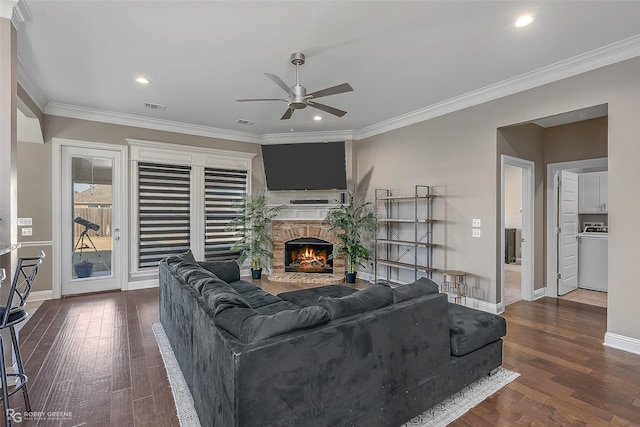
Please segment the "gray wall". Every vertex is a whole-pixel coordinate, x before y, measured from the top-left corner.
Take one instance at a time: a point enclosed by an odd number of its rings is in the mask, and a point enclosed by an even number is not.
[[[388,188],[409,192],[414,183],[430,184],[443,198],[435,212],[443,221],[434,240],[445,245],[446,250],[438,253],[434,263],[439,267],[465,270],[473,275],[471,282],[478,296],[484,294],[487,301],[497,302],[499,262],[498,233],[499,185],[497,169],[500,155],[510,148],[514,154],[530,149],[529,155],[536,160],[536,202],[535,280],[536,287],[544,286],[543,263],[544,162],[579,158],[570,147],[564,152],[552,145],[565,129],[557,129],[546,136],[541,128],[522,137],[531,138],[532,147],[510,145],[510,138],[504,138],[506,126],[605,103],[609,106],[608,130],[609,184],[609,222],[612,228],[609,237],[609,292],[608,331],[640,340],[640,330],[634,326],[640,323],[640,314],[635,306],[640,297],[640,286],[625,278],[634,277],[634,249],[640,233],[636,228],[635,214],[640,207],[640,198],[634,196],[640,186],[640,169],[637,165],[640,149],[637,140],[640,130],[637,114],[640,109],[640,97],[630,89],[640,86],[640,59],[636,58],[450,114],[355,142],[358,178],[372,170],[370,188]],[[482,238],[471,238],[471,218],[482,218]],[[607,149],[599,144],[596,150],[584,154],[583,158],[607,156]],[[598,133],[605,134],[603,118]],[[545,144],[549,150],[545,158]]]

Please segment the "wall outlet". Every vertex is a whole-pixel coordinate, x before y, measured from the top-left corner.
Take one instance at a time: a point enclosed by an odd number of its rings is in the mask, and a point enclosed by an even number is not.
[[[26,227],[21,229],[22,231],[22,236],[31,236],[32,234],[32,228],[30,227]]]
[[[481,237],[481,229],[477,228],[473,228],[472,233],[472,237]]]
[[[472,219],[472,227],[481,227],[481,219]]]

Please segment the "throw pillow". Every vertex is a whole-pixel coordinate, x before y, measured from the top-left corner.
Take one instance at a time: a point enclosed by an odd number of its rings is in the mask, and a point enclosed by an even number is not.
[[[329,319],[329,315],[323,308],[315,306],[294,310],[284,310],[271,315],[260,314],[252,309],[239,307],[217,311],[213,321],[219,326],[237,338],[243,343],[252,343],[289,332],[327,323]]]
[[[412,283],[403,285],[393,288],[393,302],[397,303],[422,296],[439,292],[439,288],[437,284],[428,278],[423,277]]]
[[[228,260],[224,261],[204,261],[199,263],[200,266],[211,272],[224,281],[228,283],[234,282],[240,280],[240,270],[239,266],[235,260]]]
[[[171,265],[182,261],[191,264],[198,266],[199,266],[192,253],[190,249],[187,252],[180,254],[167,257],[166,260],[167,264]]]
[[[328,297],[320,297],[317,304],[327,310],[332,320],[350,316],[383,307],[389,305],[393,302],[393,293],[390,287],[378,284],[374,284],[367,288],[346,296],[338,298]]]

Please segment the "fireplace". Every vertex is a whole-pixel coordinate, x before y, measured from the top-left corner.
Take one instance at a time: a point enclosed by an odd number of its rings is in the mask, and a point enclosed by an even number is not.
[[[302,237],[285,242],[284,247],[285,272],[306,273],[333,273],[333,261],[330,257],[333,249],[332,243],[321,239],[310,237]]]

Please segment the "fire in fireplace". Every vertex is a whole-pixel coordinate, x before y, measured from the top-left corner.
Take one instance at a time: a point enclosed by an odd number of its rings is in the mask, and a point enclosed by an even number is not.
[[[333,273],[333,261],[330,257],[334,246],[329,242],[319,239],[306,237],[292,240],[285,242],[285,272],[318,273]]]

